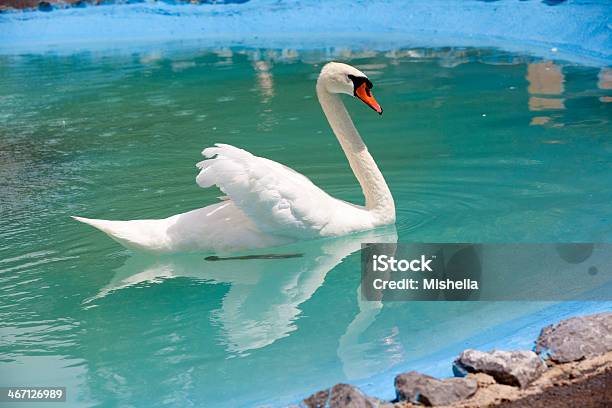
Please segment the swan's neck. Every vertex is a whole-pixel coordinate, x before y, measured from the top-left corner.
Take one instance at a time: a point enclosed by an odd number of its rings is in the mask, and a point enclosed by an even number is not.
[[[359,134],[338,94],[333,94],[327,91],[320,80],[317,84],[317,94],[320,103],[331,127],[339,142],[349,162],[350,166],[362,189],[365,197],[365,205],[366,209],[377,214],[383,221],[392,222],[395,218],[395,208],[393,198],[383,176]]]

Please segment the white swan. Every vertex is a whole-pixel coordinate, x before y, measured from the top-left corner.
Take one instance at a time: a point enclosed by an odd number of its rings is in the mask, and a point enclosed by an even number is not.
[[[338,236],[395,223],[395,207],[391,193],[381,173],[360,136],[338,94],[346,94],[357,97],[381,115],[383,111],[370,92],[372,85],[364,73],[346,64],[331,62],[323,67],[316,84],[317,96],[330,125],[340,144],[363,191],[365,198],[365,206],[358,206],[332,197],[316,186],[306,177],[279,163],[253,155],[248,152],[229,145],[219,144],[204,150],[203,154],[207,159],[197,164],[201,171],[196,180],[201,187],[217,186],[228,196],[225,200],[203,208],[157,220],[112,221],[73,217],[77,220],[96,227],[126,247],[157,252],[185,252],[192,251],[231,252],[283,245],[303,239]]]

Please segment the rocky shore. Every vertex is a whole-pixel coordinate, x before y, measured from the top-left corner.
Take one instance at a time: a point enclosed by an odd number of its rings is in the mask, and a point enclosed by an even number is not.
[[[38,9],[48,11],[54,8],[79,7],[87,5],[114,4],[123,4],[138,2],[138,0],[0,0],[0,11],[5,10],[17,10],[22,9],[31,10]],[[195,0],[173,0],[177,3],[190,3],[194,4],[215,3],[227,3],[233,1]],[[233,3],[240,3],[240,0],[234,0]],[[140,2],[144,2],[144,0],[140,0]]]
[[[66,7],[78,6],[87,4],[94,5],[101,3],[101,0],[0,0],[0,11],[5,10],[26,9],[39,9],[46,10],[55,7],[63,8]]]
[[[582,317],[575,317],[543,328],[535,343],[534,350],[504,351],[495,350],[491,351],[464,350],[453,363],[454,378],[438,379],[414,371],[398,374],[395,379],[396,400],[385,401],[364,394],[356,387],[346,384],[337,384],[330,388],[314,393],[299,404],[300,408],[403,408],[429,406],[454,408],[509,407],[612,407],[612,312]]]

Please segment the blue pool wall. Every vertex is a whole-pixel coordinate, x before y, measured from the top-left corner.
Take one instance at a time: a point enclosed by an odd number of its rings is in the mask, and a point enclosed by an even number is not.
[[[260,0],[237,4],[174,4],[163,2],[151,2],[119,5],[113,4],[42,11],[13,11],[0,14],[0,54],[14,54],[48,52],[75,52],[100,49],[130,49],[137,45],[195,41],[207,47],[241,46],[245,47],[307,49],[334,47],[340,48],[381,50],[414,47],[495,47],[510,51],[525,52],[545,58],[561,59],[587,65],[602,66],[612,65],[612,1],[570,1],[556,2],[533,0],[467,1],[419,0],[415,1],[345,0],[335,1]]]

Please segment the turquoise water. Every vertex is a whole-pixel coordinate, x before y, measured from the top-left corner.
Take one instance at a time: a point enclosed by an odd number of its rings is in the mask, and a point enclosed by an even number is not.
[[[484,49],[421,49],[389,51],[197,50],[159,47],[132,53],[92,53],[0,56],[0,385],[66,385],[70,406],[235,406],[284,405],[339,380],[353,382],[383,397],[391,397],[391,375],[401,368],[417,367],[435,375],[450,375],[450,360],[464,346],[527,346],[541,325],[567,315],[609,308],[609,303],[475,302],[398,302],[382,306],[359,299],[359,245],[363,241],[410,242],[612,242],[612,160],[612,70],[545,61]],[[386,112],[380,117],[348,97],[347,106],[392,189],[397,205],[397,227],[346,238],[297,244],[289,250],[305,254],[298,259],[207,262],[198,254],[157,258],[129,252],[93,229],[69,219],[69,215],[114,219],[159,218],[215,203],[219,190],[198,188],[195,179],[201,149],[216,142],[229,143],[293,167],[336,197],[359,203],[362,195],[316,101],[313,84],[323,62],[332,58],[348,62],[364,70],[375,84],[374,93]]]

